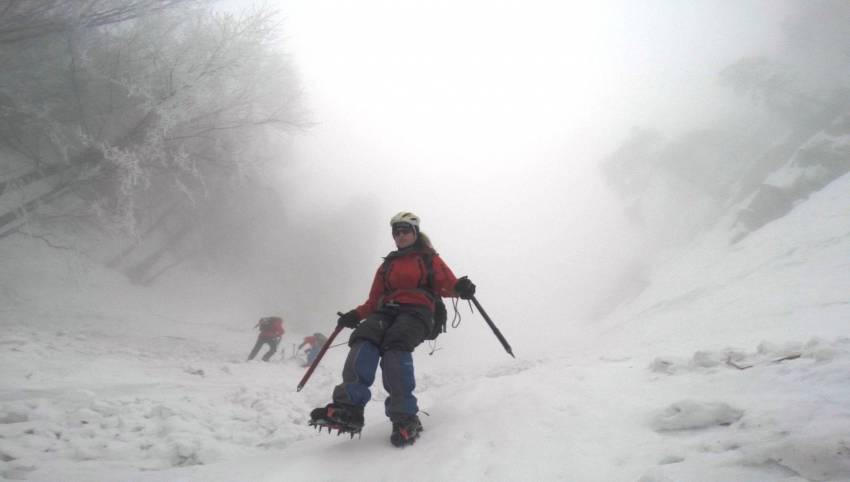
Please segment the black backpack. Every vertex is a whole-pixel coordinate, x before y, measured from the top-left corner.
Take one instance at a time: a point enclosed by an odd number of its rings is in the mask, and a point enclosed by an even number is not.
[[[433,318],[434,323],[430,332],[426,333],[425,340],[434,340],[442,333],[446,332],[447,313],[447,309],[441,297],[433,290],[434,282],[433,255],[428,253],[421,253],[422,258],[427,271],[426,284],[424,288],[435,303]],[[384,261],[383,272],[385,286],[387,282],[387,269],[393,257],[388,256]]]
[[[439,335],[439,334],[447,331],[446,322],[447,324],[447,309],[441,297],[436,296],[435,302],[434,319],[434,324],[430,333],[426,335],[425,340],[435,340]]]

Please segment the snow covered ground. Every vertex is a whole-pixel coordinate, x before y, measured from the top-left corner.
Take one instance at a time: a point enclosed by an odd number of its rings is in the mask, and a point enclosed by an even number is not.
[[[255,338],[241,303],[186,286],[178,304],[171,295],[180,287],[142,290],[72,253],[19,237],[0,244],[0,325],[0,477],[11,480],[288,480],[564,480],[587,481],[761,481],[850,480],[850,176],[844,176],[796,207],[794,211],[730,247],[728,230],[722,227],[656,268],[649,289],[599,324],[564,320],[566,330],[536,347],[513,344],[517,359],[509,358],[492,337],[489,352],[469,354],[464,347],[481,318],[467,316],[461,328],[448,334],[432,357],[425,346],[416,352],[419,398],[426,432],[414,446],[398,450],[389,444],[390,425],[382,413],[383,390],[376,386],[361,439],[319,434],[306,425],[310,408],[326,403],[346,352],[344,348],[332,349],[302,393],[294,391],[303,371],[291,348],[305,333],[286,333],[282,346],[287,352],[268,363],[243,361]],[[559,313],[552,311],[550,320],[529,321],[529,329],[558,322]]]

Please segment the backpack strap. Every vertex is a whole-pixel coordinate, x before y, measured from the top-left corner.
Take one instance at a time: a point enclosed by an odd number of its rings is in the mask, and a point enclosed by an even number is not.
[[[390,292],[391,288],[389,284],[389,272],[392,260],[392,256],[385,257],[381,267],[381,271],[384,288],[385,293]]]
[[[433,256],[429,253],[423,253],[422,256],[423,262],[426,268],[426,282],[425,287],[432,295],[436,296],[436,293],[434,289],[434,276]]]

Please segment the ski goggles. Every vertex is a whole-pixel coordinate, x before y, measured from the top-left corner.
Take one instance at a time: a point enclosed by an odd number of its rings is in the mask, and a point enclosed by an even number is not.
[[[408,226],[400,226],[396,227],[392,227],[392,234],[395,238],[395,236],[405,235],[413,232],[412,228]]]

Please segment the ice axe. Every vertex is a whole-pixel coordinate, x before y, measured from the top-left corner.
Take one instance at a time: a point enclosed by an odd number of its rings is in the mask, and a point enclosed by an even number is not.
[[[337,326],[328,338],[314,360],[313,361],[305,374],[302,378],[297,387],[297,391],[300,392],[303,387],[307,382],[315,369],[316,368],[335,338],[343,328],[342,324]],[[337,314],[341,316],[344,314],[339,311]]]
[[[500,331],[495,325],[474,295],[469,298],[474,304],[480,313],[492,330],[508,354],[515,358],[515,357],[509,344]]]

